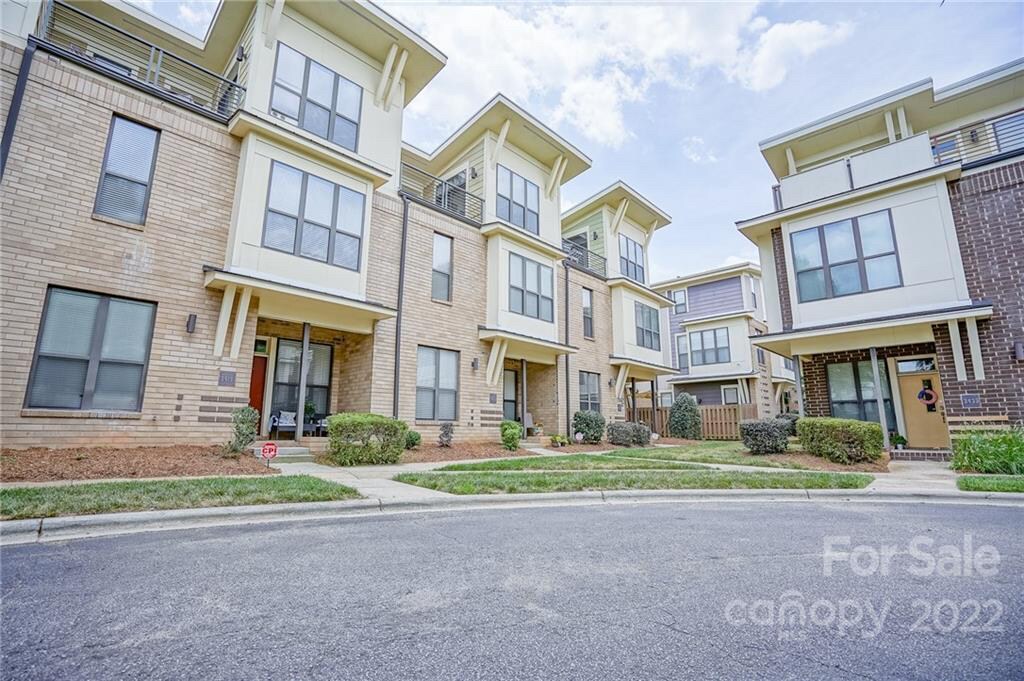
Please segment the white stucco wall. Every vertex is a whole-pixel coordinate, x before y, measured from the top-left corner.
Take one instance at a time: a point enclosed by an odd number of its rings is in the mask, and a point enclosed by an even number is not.
[[[487,248],[488,265],[487,290],[487,326],[558,343],[559,318],[559,271],[558,262],[547,256],[524,245],[499,235],[493,235],[488,239]],[[552,268],[553,287],[554,321],[550,322],[512,312],[509,303],[509,283],[510,253],[515,253],[521,256]]]

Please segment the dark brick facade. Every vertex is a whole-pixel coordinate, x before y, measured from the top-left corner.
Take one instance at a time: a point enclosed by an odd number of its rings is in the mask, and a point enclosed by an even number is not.
[[[1007,414],[1014,421],[1024,421],[1024,361],[1014,359],[1014,341],[1024,341],[1024,160],[1016,163],[965,177],[948,185],[952,210],[970,296],[975,300],[987,300],[993,304],[993,316],[988,320],[978,321],[978,326],[986,379],[982,381],[974,381],[964,324],[960,328],[969,381],[957,382],[952,358],[948,328],[944,325],[934,327],[941,380],[946,398],[947,412],[952,416],[995,415]],[[963,409],[959,396],[965,393],[979,394],[983,405],[978,409]]]
[[[788,281],[784,247],[781,229],[777,228],[771,231],[773,257],[775,265],[782,323],[784,331],[792,330],[793,325],[791,301],[789,296]]]

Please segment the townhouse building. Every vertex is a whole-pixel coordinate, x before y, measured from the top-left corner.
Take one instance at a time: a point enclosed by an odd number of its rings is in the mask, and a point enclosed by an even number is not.
[[[658,380],[659,404],[669,407],[680,393],[690,394],[702,405],[754,405],[751,416],[762,418],[797,409],[792,360],[753,346],[750,339],[767,332],[761,269],[758,265],[748,262],[708,270],[655,283],[651,287],[674,301],[666,311],[666,325],[669,342],[665,349],[665,363],[674,368],[673,373]]]
[[[371,3],[246,0],[221,3],[205,38],[197,39],[124,2],[23,1],[3,16],[2,254],[3,374],[0,390],[0,420],[5,446],[61,446],[226,441],[232,410],[249,403],[261,412],[261,436],[323,444],[323,417],[342,411],[367,411],[401,418],[429,438],[450,421],[459,440],[496,440],[501,419],[511,417],[548,433],[567,433],[573,411],[590,408],[621,419],[626,379],[653,376],[662,354],[652,340],[665,299],[645,286],[646,250],[606,251],[615,265],[600,273],[576,265],[564,245],[560,187],[592,165],[588,156],[514,103],[498,94],[431,153],[402,143],[403,110],[446,64],[438,49]],[[616,228],[644,247],[669,218],[633,192],[605,198],[623,211]]]
[[[1005,427],[1024,418],[1024,62],[1019,60],[938,89],[930,79],[915,83],[763,141],[759,148],[779,182],[774,188],[774,211],[736,223],[740,231],[758,245],[764,274],[769,332],[753,340],[758,346],[796,360],[798,384],[802,384],[801,413],[880,421],[886,434],[900,433],[911,448],[945,450],[958,429],[970,423]]]

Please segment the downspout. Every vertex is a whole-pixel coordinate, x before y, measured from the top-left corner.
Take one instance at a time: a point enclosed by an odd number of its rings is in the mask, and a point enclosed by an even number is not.
[[[396,319],[394,361],[393,399],[392,418],[399,419],[400,376],[401,356],[401,336],[403,308],[405,270],[406,265],[408,224],[410,201],[404,194],[402,198],[403,203],[402,222],[397,298],[396,304],[397,310]]]
[[[572,432],[572,425],[570,379],[570,354],[565,354],[565,378],[566,382],[565,387],[566,413],[566,437],[572,439],[574,435]],[[567,260],[563,260],[563,265],[565,274],[564,281],[564,344],[568,347],[570,338],[569,333],[569,266]]]
[[[8,157],[18,119],[31,66],[36,48],[36,43],[33,37],[29,36],[26,48],[23,55],[12,98],[7,114],[6,123],[0,143],[0,180],[4,176]]]

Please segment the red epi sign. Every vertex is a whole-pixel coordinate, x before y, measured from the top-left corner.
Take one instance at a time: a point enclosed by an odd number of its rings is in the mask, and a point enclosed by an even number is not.
[[[262,457],[269,460],[277,456],[278,452],[278,446],[274,443],[268,442],[262,445],[261,452]]]

